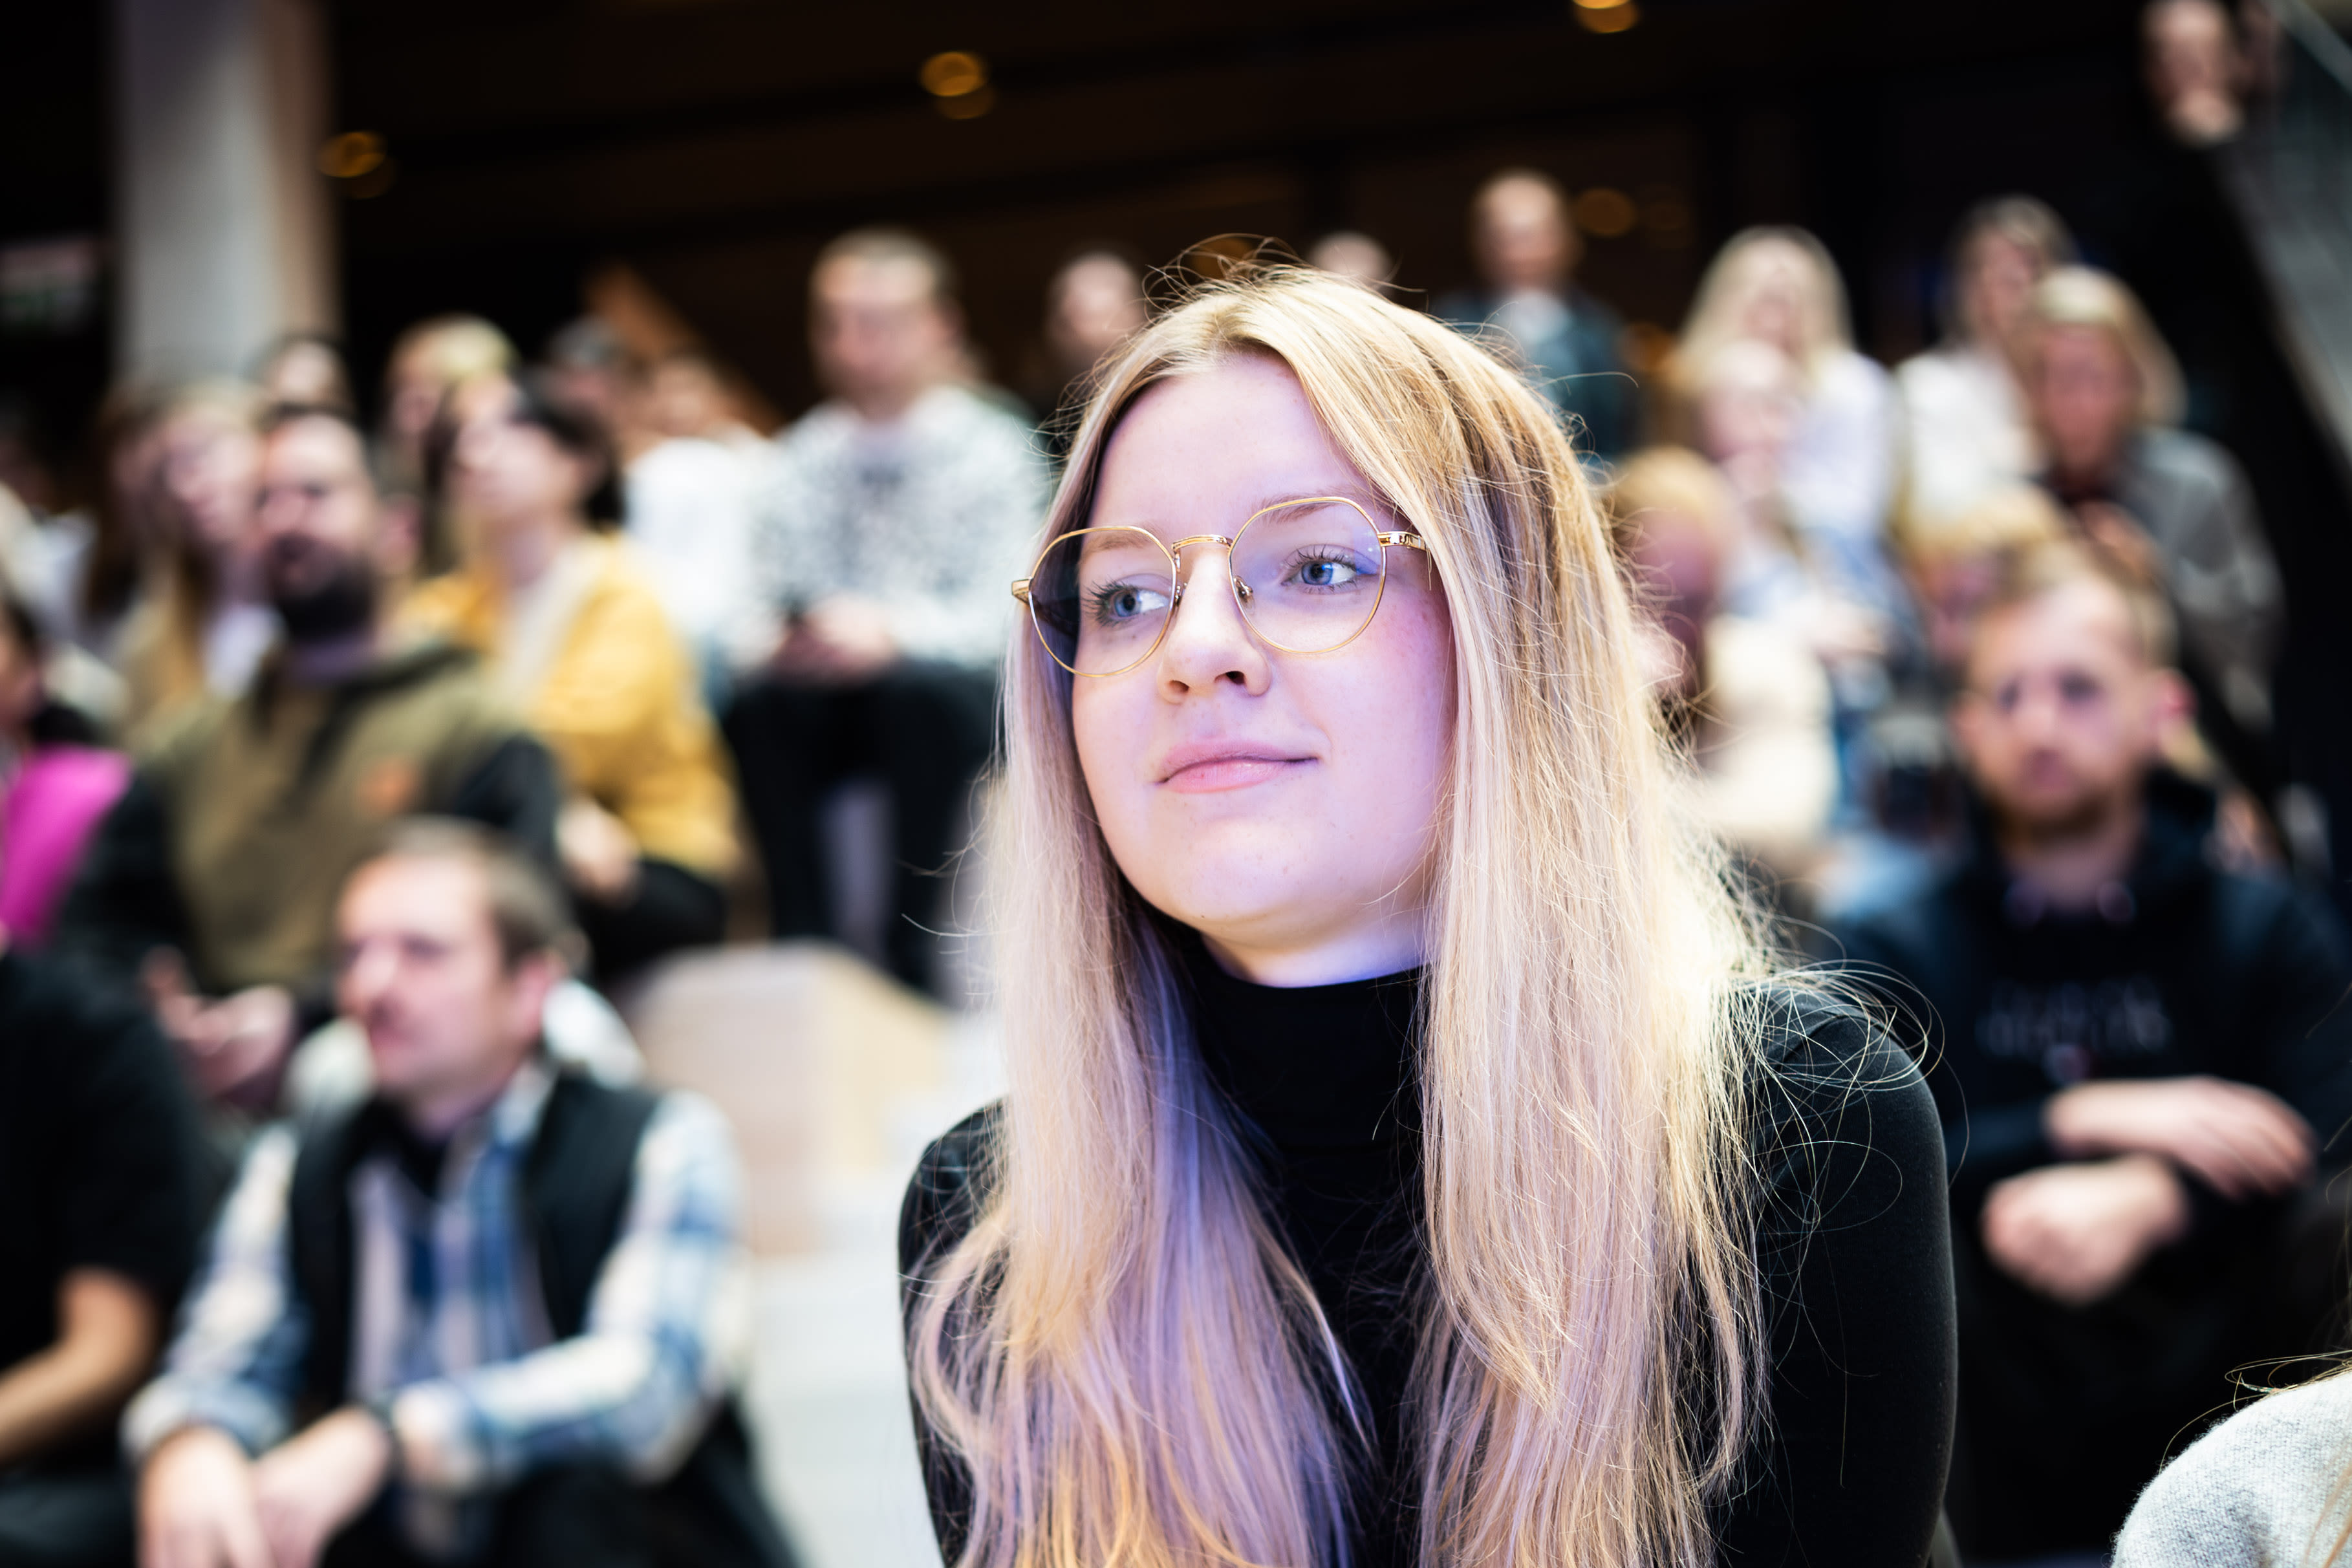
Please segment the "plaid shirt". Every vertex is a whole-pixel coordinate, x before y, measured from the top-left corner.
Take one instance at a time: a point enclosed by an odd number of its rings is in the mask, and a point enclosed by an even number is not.
[[[663,1097],[638,1145],[628,1211],[592,1293],[581,1334],[555,1343],[546,1323],[530,1240],[520,1229],[519,1181],[553,1078],[536,1061],[526,1065],[496,1103],[451,1138],[436,1194],[421,1193],[387,1153],[370,1154],[353,1171],[353,1335],[350,1397],[384,1409],[400,1442],[398,1514],[414,1544],[439,1555],[476,1543],[486,1516],[469,1499],[553,1463],[603,1460],[651,1481],[677,1466],[742,1368],[750,1341],[749,1274],[737,1233],[740,1182],[727,1124],[705,1101],[675,1092]],[[125,1443],[135,1459],[191,1424],[216,1426],[257,1455],[289,1437],[310,1330],[293,1297],[288,1230],[289,1186],[299,1145],[295,1130],[280,1125],[257,1139],[218,1221],[205,1270],[189,1301],[162,1375],[137,1396],[124,1420]]]

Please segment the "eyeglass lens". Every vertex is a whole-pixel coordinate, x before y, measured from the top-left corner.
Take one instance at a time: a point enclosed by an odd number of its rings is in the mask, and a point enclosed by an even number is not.
[[[1383,569],[1382,546],[1368,515],[1349,502],[1311,499],[1268,509],[1250,518],[1234,541],[1231,568],[1235,598],[1255,634],[1276,648],[1297,653],[1328,652],[1351,640],[1368,624],[1381,599]],[[1093,676],[1118,674],[1149,658],[1164,634],[1176,599],[1177,564],[1156,535],[1133,528],[1096,528],[1066,534],[1048,546],[1031,578],[1030,602],[1037,631],[1053,657],[1077,674]]]

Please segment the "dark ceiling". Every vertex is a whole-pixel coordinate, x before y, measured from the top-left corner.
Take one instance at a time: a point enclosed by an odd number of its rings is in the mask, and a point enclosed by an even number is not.
[[[383,191],[345,207],[350,323],[363,361],[402,321],[436,308],[486,308],[530,342],[577,308],[580,279],[601,263],[625,261],[787,410],[809,400],[798,300],[814,246],[856,222],[911,223],[947,245],[963,268],[976,334],[1001,377],[1032,381],[1034,320],[1045,277],[1075,246],[1107,239],[1155,264],[1221,232],[1274,235],[1300,246],[1338,226],[1367,228],[1399,254],[1403,284],[1434,292],[1468,281],[1461,207],[1480,177],[1502,162],[1536,162],[1580,190],[1601,183],[1628,193],[1643,221],[1592,246],[1586,281],[1637,319],[1673,323],[1713,242],[1747,221],[1803,221],[1821,228],[1854,277],[1864,335],[1886,351],[1915,342],[1940,232],[1965,202],[1997,187],[2037,183],[2052,196],[2129,129],[2131,0],[2055,0],[2032,7],[1885,4],[1873,0],[1644,0],[1640,25],[1610,37],[1588,32],[1567,0],[1432,4],[1425,0],[1280,0],[1250,7],[812,5],[761,0],[604,0],[604,4],[463,5],[439,0],[343,0],[334,7],[339,123],[384,136],[396,171]],[[975,119],[947,118],[917,81],[922,60],[944,48],[975,51],[989,64],[993,104]]]

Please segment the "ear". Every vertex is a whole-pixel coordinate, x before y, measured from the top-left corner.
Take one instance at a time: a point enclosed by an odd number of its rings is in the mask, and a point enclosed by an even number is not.
[[[567,972],[562,961],[554,954],[544,952],[524,956],[515,963],[510,980],[510,993],[514,1008],[513,1021],[518,1033],[535,1039],[542,1032],[545,1011],[550,996]]]
[[[2193,689],[2178,671],[2169,667],[2150,671],[2148,696],[2151,727],[2159,739],[2168,738],[2192,723],[2196,714],[2196,700]]]

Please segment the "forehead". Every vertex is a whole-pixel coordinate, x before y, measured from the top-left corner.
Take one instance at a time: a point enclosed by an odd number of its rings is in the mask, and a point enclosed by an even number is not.
[[[369,862],[354,874],[341,904],[339,925],[347,936],[390,931],[421,932],[451,940],[492,936],[487,880],[480,867],[457,855],[394,855]]]
[[[936,286],[928,266],[911,256],[869,257],[852,256],[836,258],[819,268],[812,280],[813,291],[820,301],[833,305],[904,305],[930,303]]]
[[[2004,680],[2042,669],[2075,668],[2117,673],[2144,664],[2131,609],[2119,588],[2097,579],[2085,579],[2063,584],[2025,601],[1990,610],[1979,620],[1971,650],[1969,667],[1980,680]]]
[[[1233,354],[1207,368],[1169,376],[1148,389],[1126,412],[1112,434],[1099,469],[1093,522],[1148,527],[1229,525],[1272,501],[1317,495],[1342,495],[1371,502],[1370,487],[1339,451],[1288,366],[1266,354]]]
[[[268,439],[265,455],[266,469],[270,472],[358,471],[363,467],[364,456],[357,433],[339,422],[322,417],[295,420],[274,432]]]

